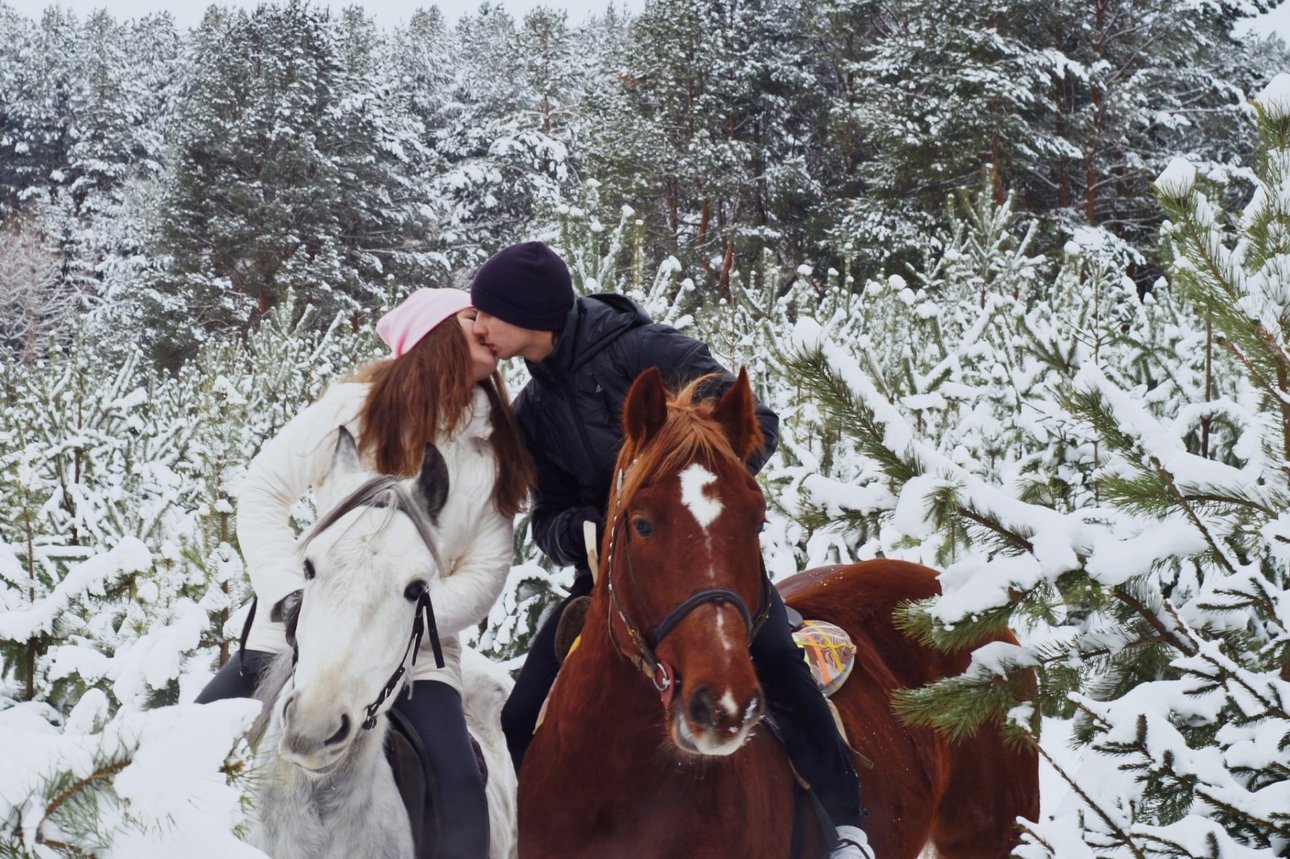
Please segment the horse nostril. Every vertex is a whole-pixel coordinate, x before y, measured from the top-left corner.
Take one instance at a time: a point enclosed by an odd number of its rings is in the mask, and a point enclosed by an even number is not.
[[[348,715],[342,713],[340,728],[324,742],[325,746],[335,745],[345,740],[349,733],[351,724]]]
[[[715,710],[715,701],[708,687],[700,686],[691,697],[689,708],[691,721],[696,725],[707,726],[714,724]]]
[[[762,697],[754,693],[744,713],[743,722],[746,725],[753,724],[760,720],[763,714],[764,707]]]

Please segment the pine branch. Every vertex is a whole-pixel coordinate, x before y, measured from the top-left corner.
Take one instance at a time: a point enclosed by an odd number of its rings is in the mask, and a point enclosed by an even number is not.
[[[1147,859],[1147,855],[1134,843],[1132,839],[1092,797],[1056,760],[1042,745],[1036,745],[1037,752],[1043,757],[1074,793],[1102,822],[1108,831],[1114,835],[1120,845],[1128,849],[1136,859]]]
[[[1185,493],[1181,496],[1188,502],[1205,503],[1211,503],[1217,505],[1231,505],[1237,507],[1243,507],[1265,515],[1270,519],[1275,519],[1278,514],[1274,509],[1251,499],[1232,496],[1222,496],[1204,493]]]
[[[51,818],[60,808],[80,791],[86,788],[94,782],[114,775],[130,764],[131,760],[127,759],[96,770],[87,776],[76,780],[68,787],[57,795],[46,808],[41,819],[40,824]]]
[[[1131,595],[1122,587],[1113,588],[1113,595],[1120,601],[1131,608],[1160,634],[1161,638],[1166,641],[1177,650],[1189,656],[1195,656],[1198,648],[1192,643],[1179,638],[1172,630],[1163,623],[1157,614],[1149,609],[1139,600]]]
[[[1251,829],[1290,840],[1290,825],[1282,824],[1257,817],[1219,798],[1217,794],[1200,784],[1195,788],[1195,792],[1209,804],[1226,812],[1230,818],[1243,821]]]
[[[1022,550],[1033,553],[1034,549],[1033,544],[1026,538],[1006,528],[994,518],[985,516],[966,506],[960,506],[958,511],[960,515],[1002,537],[1005,541]]]
[[[1290,722],[1290,712],[1281,703],[1279,699],[1275,701],[1252,686],[1235,673],[1197,645],[1194,645],[1195,655],[1214,667],[1220,683],[1226,688],[1233,682],[1262,705],[1266,713]],[[1166,602],[1166,609],[1185,632],[1186,627],[1178,616],[1174,607]]]
[[[37,843],[59,850],[72,855],[89,857],[96,859],[97,854],[90,852],[71,844],[57,840],[38,835],[36,839]]]

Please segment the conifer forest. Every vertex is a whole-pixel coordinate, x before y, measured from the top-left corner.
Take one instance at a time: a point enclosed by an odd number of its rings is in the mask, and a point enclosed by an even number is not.
[[[902,695],[901,718],[957,737],[993,720],[1042,756],[1042,819],[1020,821],[1022,857],[1290,857],[1290,50],[1241,27],[1273,0],[647,0],[638,14],[609,7],[582,22],[548,8],[518,18],[487,2],[454,22],[431,5],[383,27],[356,6],[337,13],[299,0],[273,0],[250,12],[210,6],[198,26],[183,30],[169,16],[25,15],[0,1],[0,857],[261,856],[246,843],[255,706],[197,706],[190,702],[237,645],[251,594],[235,536],[238,480],[261,444],[332,382],[385,353],[374,320],[417,286],[467,286],[476,267],[505,244],[541,238],[566,258],[578,293],[620,292],[750,374],[756,393],[781,416],[783,442],[759,477],[770,511],[761,546],[773,579],[816,566],[885,556],[942,569],[942,596],[901,609],[907,634],[950,649],[1008,625],[1021,644],[980,650],[966,674]],[[542,613],[565,596],[574,576],[538,551],[520,514],[508,586],[470,643],[506,668],[518,669]],[[503,365],[513,395],[527,379],[519,360]],[[1038,678],[1037,698],[1020,695],[1020,675]],[[294,515],[303,528],[317,513],[303,501]]]

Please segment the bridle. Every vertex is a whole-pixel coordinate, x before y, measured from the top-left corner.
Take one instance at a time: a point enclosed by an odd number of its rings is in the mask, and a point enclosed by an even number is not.
[[[398,478],[382,475],[370,479],[341,501],[310,530],[302,542],[302,550],[316,537],[348,513],[360,507],[389,508],[406,514],[413,524],[439,570],[446,570],[439,553],[428,521]],[[414,667],[423,636],[428,634],[436,665],[439,669],[445,666],[441,643],[427,585],[417,601],[409,640],[402,657],[375,700],[364,708],[365,718],[361,727],[366,730],[374,729],[384,704],[399,686],[408,668],[409,653]],[[298,656],[298,647],[293,639],[292,677]]]
[[[751,613],[741,595],[729,587],[714,587],[697,590],[674,607],[656,624],[646,632],[631,618],[619,598],[615,582],[614,554],[618,546],[618,525],[625,517],[621,495],[626,466],[617,471],[614,515],[610,522],[610,537],[604,567],[611,609],[617,614],[628,634],[634,653],[625,653],[613,634],[613,627],[610,623],[610,638],[617,650],[636,665],[653,684],[665,708],[670,707],[679,681],[673,667],[657,656],[657,649],[665,638],[692,612],[703,605],[730,606],[737,611],[744,623],[748,641],[750,645],[770,611],[771,584],[763,559],[759,558],[761,565],[759,603],[756,614]],[[630,553],[625,553],[627,582],[638,604],[644,603],[634,570]]]

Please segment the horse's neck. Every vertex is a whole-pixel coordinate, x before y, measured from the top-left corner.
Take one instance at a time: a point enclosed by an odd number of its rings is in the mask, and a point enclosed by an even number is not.
[[[611,638],[606,609],[607,601],[598,597],[589,610],[578,648],[570,655],[562,668],[548,706],[547,721],[570,720],[577,726],[576,730],[559,732],[563,754],[595,754],[608,767],[634,768],[645,762],[622,755],[602,755],[607,743],[619,750],[630,748],[657,750],[664,716],[659,695],[637,667],[616,648]],[[658,765],[665,768],[671,762],[660,756]]]
[[[271,747],[260,746],[268,761],[259,799],[261,810],[250,840],[267,853],[280,859],[299,859],[361,855],[364,845],[408,845],[388,855],[411,855],[407,819],[391,777],[378,771],[383,764],[382,750],[386,723],[383,718],[373,731],[363,731],[333,772],[322,778],[312,777],[278,757],[276,730],[271,729],[264,739]]]

